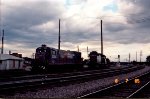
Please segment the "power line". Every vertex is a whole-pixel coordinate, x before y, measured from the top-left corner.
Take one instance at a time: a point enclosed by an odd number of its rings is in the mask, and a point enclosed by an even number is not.
[[[131,23],[129,24],[140,23],[147,21],[150,21],[150,16],[147,16],[149,17],[145,17],[140,19],[135,20],[135,19],[128,21],[129,22]]]
[[[103,19],[107,17],[115,18],[118,17],[126,17],[128,20],[130,18],[131,19],[133,20],[127,21],[131,23],[129,24],[139,23],[146,22],[144,21],[150,20],[150,16],[147,16],[139,18],[141,16],[139,16],[137,15],[139,14],[131,14],[129,15],[109,15],[98,17],[83,17],[86,18],[97,19],[101,18],[99,19]],[[139,19],[135,20],[135,17],[136,16],[138,16],[139,17],[136,17],[137,18]],[[143,16],[144,14],[143,12],[143,14],[141,13]],[[131,17],[129,17],[129,16],[130,16]],[[132,17],[133,15],[133,18]],[[118,19],[117,18],[117,20],[118,20]]]

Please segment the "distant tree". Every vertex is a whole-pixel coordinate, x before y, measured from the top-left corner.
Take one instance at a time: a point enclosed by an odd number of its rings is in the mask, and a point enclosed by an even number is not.
[[[147,55],[146,61],[149,62],[150,62],[150,54],[148,57]]]
[[[134,59],[132,63],[133,65],[137,65],[137,63]]]
[[[110,62],[109,58],[106,58],[106,62],[109,63],[110,63]]]
[[[146,61],[148,63],[146,64],[150,66],[150,55],[148,57],[147,55]]]

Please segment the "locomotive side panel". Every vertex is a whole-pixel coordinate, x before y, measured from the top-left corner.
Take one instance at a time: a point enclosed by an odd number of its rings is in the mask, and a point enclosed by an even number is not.
[[[49,61],[49,65],[56,64],[58,63],[58,50],[50,48],[49,54],[50,53],[51,54],[50,57],[45,58]]]
[[[102,59],[101,60],[101,55],[98,55],[97,58],[97,63],[100,64]]]
[[[81,52],[79,52],[73,51],[74,55],[73,57],[74,63],[79,64],[83,63],[82,62],[81,56]]]

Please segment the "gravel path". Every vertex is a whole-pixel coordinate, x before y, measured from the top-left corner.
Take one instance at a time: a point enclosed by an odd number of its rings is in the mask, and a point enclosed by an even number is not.
[[[82,83],[76,84],[65,86],[49,88],[50,89],[39,90],[35,92],[18,93],[17,93],[13,96],[11,97],[14,98],[22,98],[20,97],[29,98],[71,98],[69,97],[74,98],[82,95],[102,88],[110,85],[114,83],[114,79],[118,78],[120,80],[125,80],[127,78],[135,77],[137,75],[143,74],[145,72],[150,71],[150,67],[144,67],[146,68],[133,72],[129,73],[116,76],[106,78],[102,79],[95,80]]]

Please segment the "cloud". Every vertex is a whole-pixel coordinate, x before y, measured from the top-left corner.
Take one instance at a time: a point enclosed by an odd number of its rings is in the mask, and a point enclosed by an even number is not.
[[[100,49],[100,20],[103,19],[103,29],[104,43],[112,42],[105,46],[116,46],[138,44],[146,44],[147,47],[150,41],[149,30],[150,32],[149,24],[150,26],[149,0],[115,0],[117,1],[112,0],[108,1],[104,0],[83,0],[85,1],[77,0],[45,0],[41,1],[29,0],[24,0],[20,1],[14,0],[2,0],[2,9],[1,22],[2,26],[5,30],[5,42],[7,45],[7,49],[14,47],[15,49],[19,48],[26,49],[32,49],[32,51],[44,43],[49,46],[57,48],[58,40],[58,19],[61,18],[61,48],[66,49],[70,49],[77,50],[76,46],[79,45],[84,52],[86,52],[86,46],[90,46],[96,50]],[[107,6],[115,7],[118,9],[113,11]],[[107,51],[105,52],[111,53],[107,47],[105,47]],[[16,47],[15,48],[15,44],[23,44]],[[106,6],[110,9],[104,10]],[[124,53],[123,49],[121,53]]]
[[[3,26],[5,29],[5,36],[6,42],[10,43],[14,42],[26,43],[26,41],[29,42],[35,42],[31,44],[27,44],[31,47],[35,44],[40,40],[41,42],[39,42],[39,43],[46,41],[47,43],[48,38],[44,37],[44,35],[47,36],[46,34],[47,32],[47,34],[51,31],[46,31],[46,33],[45,33],[43,32],[44,28],[43,29],[44,25],[46,27],[47,23],[51,28],[57,28],[52,26],[53,25],[55,20],[58,20],[58,17],[61,16],[62,12],[63,12],[61,8],[60,10],[61,7],[59,7],[59,3],[55,2],[43,1],[35,2],[23,1],[25,2],[20,2],[16,4],[16,2],[11,2],[11,5],[10,2],[6,3],[4,1],[3,9],[1,17],[2,17],[2,22]],[[50,42],[51,42],[55,41],[54,40],[53,38],[53,41],[51,39]],[[50,29],[52,30],[54,29]],[[50,24],[51,22],[51,25]]]

